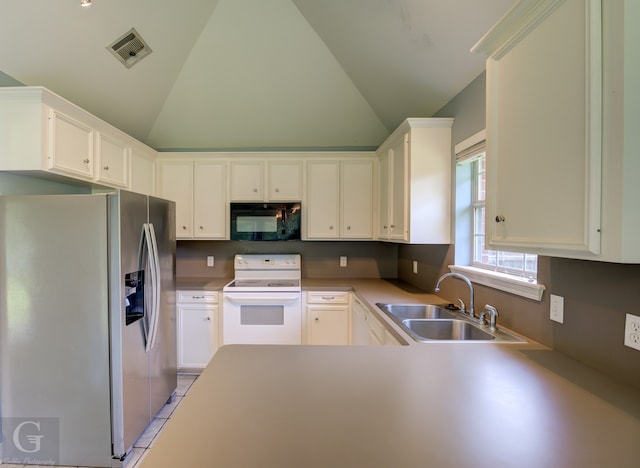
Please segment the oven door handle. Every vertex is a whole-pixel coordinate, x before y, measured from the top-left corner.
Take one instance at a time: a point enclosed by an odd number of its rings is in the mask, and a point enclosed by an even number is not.
[[[224,299],[234,303],[243,304],[278,304],[299,301],[301,296],[300,293],[292,293],[288,294],[284,293],[280,294],[268,293],[264,295],[260,293],[223,293]]]

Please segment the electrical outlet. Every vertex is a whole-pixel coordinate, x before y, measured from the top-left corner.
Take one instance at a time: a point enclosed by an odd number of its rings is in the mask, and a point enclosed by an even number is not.
[[[214,256],[207,256],[207,266],[210,267],[214,267]]]
[[[625,327],[625,332],[624,345],[635,349],[640,351],[640,316],[630,314],[626,314]]]
[[[340,256],[340,267],[347,267],[347,257],[345,256]]]
[[[563,323],[563,319],[564,297],[551,294],[550,297],[550,319],[559,323]]]
[[[418,263],[417,261],[413,261],[412,264],[412,270],[414,274],[417,274],[418,272]]]

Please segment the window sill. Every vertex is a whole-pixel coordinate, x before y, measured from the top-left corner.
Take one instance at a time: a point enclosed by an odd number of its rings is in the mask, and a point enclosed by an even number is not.
[[[546,286],[531,281],[507,274],[495,272],[474,267],[466,266],[450,265],[449,268],[452,272],[465,275],[470,281],[499,290],[540,302]]]

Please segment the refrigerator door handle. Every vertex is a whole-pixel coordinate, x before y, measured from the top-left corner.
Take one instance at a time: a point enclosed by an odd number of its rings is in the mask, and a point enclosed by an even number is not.
[[[154,347],[158,328],[160,307],[160,268],[157,241],[153,224],[149,223],[145,223],[144,227],[149,256],[151,278],[152,298],[152,305],[148,331],[148,338],[146,347],[147,353]]]

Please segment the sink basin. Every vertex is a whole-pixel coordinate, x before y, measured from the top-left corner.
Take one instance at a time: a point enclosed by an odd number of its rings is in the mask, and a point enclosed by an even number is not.
[[[454,319],[407,319],[402,322],[410,332],[411,335],[419,341],[424,340],[431,340],[446,341],[455,340],[474,341],[495,340],[494,336],[484,331],[478,327],[466,321]]]
[[[392,317],[395,317],[401,320],[410,319],[451,319],[455,318],[455,313],[450,311],[439,305],[427,304],[389,304],[377,303],[376,305],[386,313]]]
[[[522,343],[527,341],[499,327],[497,330],[491,330],[486,326],[481,325],[454,310],[449,310],[442,305],[413,303],[377,303],[376,305],[408,334],[416,341],[424,343],[438,341],[453,341],[499,343]]]

